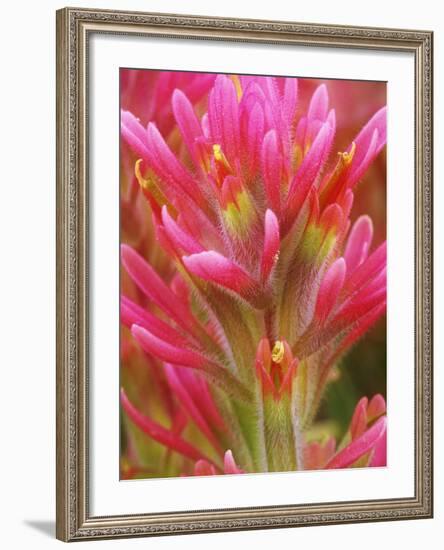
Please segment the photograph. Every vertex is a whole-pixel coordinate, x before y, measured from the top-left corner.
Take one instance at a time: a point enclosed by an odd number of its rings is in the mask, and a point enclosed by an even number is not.
[[[387,138],[387,82],[380,81],[316,78],[119,68],[120,139],[120,427],[120,480],[193,476],[231,475],[350,468],[378,468],[387,466],[387,364],[386,341],[387,266],[386,228]]]

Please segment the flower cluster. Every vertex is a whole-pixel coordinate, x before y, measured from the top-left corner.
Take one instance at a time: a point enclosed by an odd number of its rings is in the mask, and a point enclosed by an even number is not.
[[[169,83],[146,124],[128,110],[121,111],[121,132],[126,164],[134,172],[121,208],[127,233],[138,238],[127,239],[120,250],[124,281],[121,299],[122,360],[133,367],[124,380],[120,398],[125,419],[134,429],[127,436],[123,475],[206,475],[385,465],[386,407],[381,394],[359,400],[345,437],[339,442],[332,436],[316,442],[307,437],[336,364],[350,348],[386,311],[386,243],[373,247],[373,223],[367,214],[350,223],[355,188],[386,143],[386,108],[377,111],[342,153],[335,150],[336,114],[329,104],[327,85],[316,88],[305,110],[301,111],[297,79],[264,77],[167,73]],[[134,441],[143,436],[148,450],[143,458]]]

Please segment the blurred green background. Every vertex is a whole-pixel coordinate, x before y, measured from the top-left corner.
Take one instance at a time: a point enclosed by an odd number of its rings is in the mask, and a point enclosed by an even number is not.
[[[329,384],[316,419],[321,423],[330,419],[329,423],[331,427],[331,419],[334,419],[334,430],[337,437],[341,438],[346,432],[355,407],[361,397],[366,396],[370,399],[374,395],[379,393],[386,397],[386,322],[385,316],[352,348],[338,366],[338,379]]]

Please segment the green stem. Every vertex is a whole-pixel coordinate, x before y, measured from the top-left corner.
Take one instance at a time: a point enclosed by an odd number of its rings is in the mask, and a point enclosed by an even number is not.
[[[293,426],[291,412],[291,404],[289,396],[284,396],[276,402],[272,396],[267,396],[264,403],[265,423],[265,432],[267,455],[269,467],[269,471],[292,471],[297,469],[297,459],[293,442],[294,438]]]

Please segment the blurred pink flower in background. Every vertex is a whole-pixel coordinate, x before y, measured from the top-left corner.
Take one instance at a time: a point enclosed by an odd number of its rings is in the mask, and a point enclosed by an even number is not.
[[[385,465],[386,405],[381,394],[359,400],[348,430],[340,442],[332,434],[313,441],[312,434],[321,400],[345,353],[386,311],[386,281],[385,208],[377,226],[366,213],[354,214],[355,189],[386,145],[385,95],[374,100],[368,121],[362,126],[359,100],[347,109],[346,82],[335,81],[319,83],[306,79],[238,76],[123,70],[121,75],[122,285],[121,309],[122,333],[122,405],[125,429],[122,441],[122,477],[205,475]],[[385,190],[385,174],[366,183]],[[329,88],[337,100],[330,107]]]

